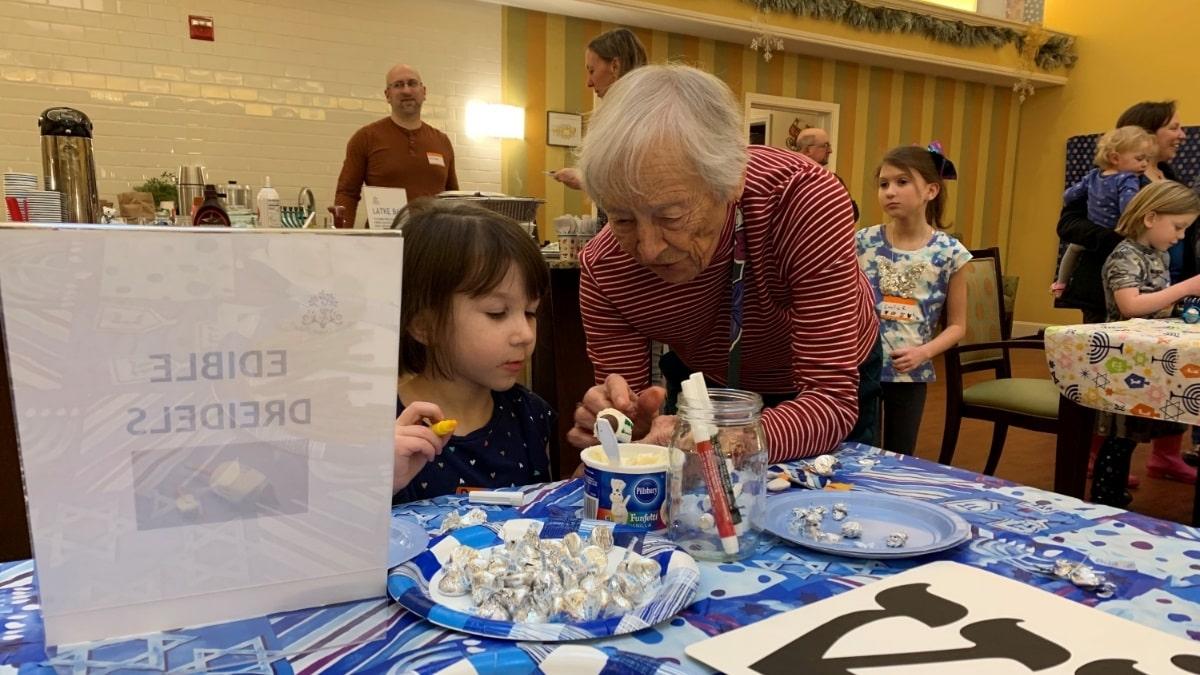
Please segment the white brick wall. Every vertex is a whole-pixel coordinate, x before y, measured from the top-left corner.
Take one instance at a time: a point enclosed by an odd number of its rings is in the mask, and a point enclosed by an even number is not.
[[[465,134],[465,104],[469,98],[500,102],[500,5],[463,0],[127,0],[0,0],[0,168],[42,174],[36,118],[42,110],[59,104],[77,108],[92,118],[101,197],[114,201],[117,193],[181,164],[204,164],[211,182],[237,181],[259,187],[268,174],[288,205],[303,185],[313,188],[322,214],[332,200],[347,141],[356,129],[389,113],[383,92],[386,70],[401,61],[418,67],[429,91],[423,119],[448,133],[455,149],[462,189],[500,190],[500,146],[498,140],[471,140]],[[187,23],[189,13],[214,17],[216,42],[189,40]]]

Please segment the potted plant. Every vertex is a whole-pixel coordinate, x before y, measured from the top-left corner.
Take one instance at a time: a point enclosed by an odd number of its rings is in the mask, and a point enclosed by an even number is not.
[[[176,178],[174,174],[164,171],[161,176],[148,179],[143,184],[132,188],[136,191],[149,193],[153,195],[156,207],[160,207],[163,201],[169,201],[175,203],[178,208],[178,193],[176,185]]]

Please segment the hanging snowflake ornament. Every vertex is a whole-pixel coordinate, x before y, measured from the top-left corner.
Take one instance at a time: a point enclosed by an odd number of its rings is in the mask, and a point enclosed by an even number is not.
[[[1022,79],[1014,83],[1012,88],[1014,93],[1018,94],[1019,102],[1022,103],[1030,96],[1034,95],[1034,87],[1031,81],[1027,78],[1022,78]]]
[[[769,62],[773,56],[773,52],[782,52],[784,48],[783,40],[779,37],[765,32],[758,35],[751,40],[750,48],[757,52],[761,52],[764,61]]]
[[[752,20],[752,28],[758,32],[750,41],[749,48],[760,53],[766,62],[770,62],[774,52],[782,52],[784,48],[783,40],[769,31],[765,24],[764,19],[770,13],[760,8]]]

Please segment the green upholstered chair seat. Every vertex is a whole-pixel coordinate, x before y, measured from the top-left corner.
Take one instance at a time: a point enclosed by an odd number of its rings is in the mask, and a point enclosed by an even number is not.
[[[948,466],[952,463],[963,417],[988,420],[993,424],[992,438],[983,473],[987,475],[995,474],[1010,426],[1049,433],[1056,429],[1060,394],[1050,379],[1003,377],[1002,373],[1012,373],[1011,353],[1017,349],[1038,353],[1045,348],[1040,339],[1006,340],[1011,331],[1007,323],[1005,297],[1016,289],[1015,277],[1011,283],[1003,277],[999,247],[971,250],[972,259],[962,269],[965,273],[967,321],[965,334],[957,347],[947,350],[945,356],[946,416],[939,462]],[[991,373],[992,378],[967,385],[963,376],[972,372]],[[981,344],[1005,343],[1005,348],[981,349]],[[965,353],[959,350],[968,347],[978,348]]]
[[[963,402],[968,405],[980,406],[1016,412],[1055,420],[1058,416],[1059,390],[1050,379],[1030,378],[1008,378],[984,381],[970,386],[963,391]]]

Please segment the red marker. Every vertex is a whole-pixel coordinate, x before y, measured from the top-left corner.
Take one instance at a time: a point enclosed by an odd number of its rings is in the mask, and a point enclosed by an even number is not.
[[[688,381],[682,382],[682,392],[687,404],[687,417],[690,424],[698,458],[701,464],[712,506],[712,513],[724,552],[729,555],[737,554],[739,550],[735,518],[740,521],[740,516],[734,504],[731,486],[724,460],[712,447],[712,439],[715,434],[712,424],[712,405],[702,373],[693,373]]]

